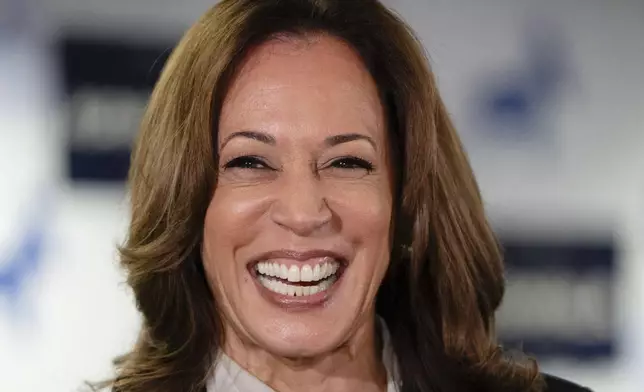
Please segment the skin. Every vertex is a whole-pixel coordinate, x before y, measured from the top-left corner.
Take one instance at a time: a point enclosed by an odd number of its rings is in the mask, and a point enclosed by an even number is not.
[[[218,130],[219,175],[216,189],[206,214],[202,252],[206,274],[224,318],[225,334],[224,352],[259,379],[278,391],[383,391],[387,386],[375,324],[375,296],[389,264],[392,205],[392,179],[385,116],[375,83],[355,52],[340,40],[327,36],[313,36],[304,38],[282,38],[267,42],[251,51],[233,82],[223,103]],[[331,295],[322,305],[298,311],[278,306],[264,297],[248,266],[254,255],[277,249],[324,249],[335,247],[348,252],[347,267]]]

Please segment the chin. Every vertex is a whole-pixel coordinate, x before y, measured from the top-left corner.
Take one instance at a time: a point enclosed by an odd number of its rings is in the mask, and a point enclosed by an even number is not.
[[[317,325],[307,325],[307,322],[288,322],[283,320],[278,323],[274,323],[273,327],[263,331],[259,332],[256,338],[258,345],[274,355],[285,358],[303,358],[319,356],[333,351],[343,343],[342,338],[345,328],[341,327],[335,323],[328,323],[322,322]]]

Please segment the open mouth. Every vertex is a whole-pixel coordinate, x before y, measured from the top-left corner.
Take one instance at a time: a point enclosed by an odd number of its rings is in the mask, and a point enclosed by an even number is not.
[[[340,277],[343,270],[343,263],[335,259],[325,258],[325,261],[314,264],[297,264],[287,265],[269,261],[257,263],[254,268],[258,280],[261,285],[271,291],[278,294],[295,297],[303,297],[315,295],[327,291],[337,280]]]

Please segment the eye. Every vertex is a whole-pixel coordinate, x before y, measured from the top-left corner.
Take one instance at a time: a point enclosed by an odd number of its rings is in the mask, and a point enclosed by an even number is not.
[[[265,170],[270,168],[262,159],[254,156],[243,156],[232,159],[224,165],[224,169],[230,169],[234,168],[245,169],[250,169]]]
[[[339,169],[352,170],[365,170],[370,173],[375,169],[372,163],[364,159],[352,156],[347,156],[336,159],[331,162],[330,167]]]

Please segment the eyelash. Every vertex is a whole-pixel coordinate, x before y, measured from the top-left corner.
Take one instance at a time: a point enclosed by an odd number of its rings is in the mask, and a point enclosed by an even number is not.
[[[262,170],[271,169],[261,158],[253,156],[241,156],[231,160],[224,165],[224,169],[238,168],[245,169],[253,169]]]
[[[334,167],[334,168],[350,170],[355,169],[363,169],[370,173],[374,170],[374,165],[370,162],[364,159],[353,156],[345,156],[332,160],[328,167]],[[231,160],[224,165],[224,169],[238,168],[243,169],[270,170],[275,170],[268,166],[261,158],[254,156],[241,156]]]
[[[370,162],[364,159],[353,156],[345,156],[333,160],[330,166],[342,169],[363,169],[370,173],[374,170],[374,165]]]

